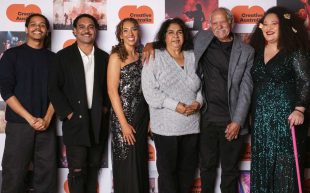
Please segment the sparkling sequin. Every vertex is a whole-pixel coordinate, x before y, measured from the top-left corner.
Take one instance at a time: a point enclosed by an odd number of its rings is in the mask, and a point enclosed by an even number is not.
[[[141,78],[142,64],[140,60],[135,61],[135,62],[128,64],[122,68],[120,73],[119,92],[120,98],[124,113],[129,124],[132,124],[133,119],[133,115],[136,110],[139,103],[143,96],[141,86]],[[112,109],[111,123],[112,139],[113,159],[118,160],[122,160],[126,159],[128,152],[128,145],[124,141],[122,136],[121,127],[116,115]]]
[[[253,78],[254,86],[252,113],[253,119],[252,142],[251,184],[251,193],[291,193],[298,192],[296,184],[296,175],[294,158],[292,144],[292,140],[288,122],[288,116],[293,110],[295,106],[306,106],[309,102],[309,91],[310,79],[309,64],[305,56],[298,51],[288,56],[280,52],[266,64],[264,64],[263,56],[263,52],[259,52],[256,57],[251,73]]]

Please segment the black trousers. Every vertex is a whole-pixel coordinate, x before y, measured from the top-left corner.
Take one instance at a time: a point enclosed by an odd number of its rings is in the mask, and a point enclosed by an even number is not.
[[[181,136],[165,136],[154,134],[154,140],[156,148],[157,155],[157,159],[156,163],[158,172],[159,173],[158,182],[159,193],[187,193],[189,192],[194,179],[196,170],[198,165],[198,134],[185,135]]]
[[[56,164],[56,139],[55,124],[50,126],[46,131],[41,132],[37,132],[28,124],[7,122],[5,133],[6,133],[5,145],[2,163],[2,186],[1,193],[25,193],[27,187],[25,183],[29,167],[30,162],[33,161],[33,185],[35,193],[55,193],[57,188],[56,181],[56,173],[57,169]]]
[[[229,141],[225,138],[225,132],[226,126],[225,124],[219,125],[213,124],[209,124],[206,128],[202,128],[202,132],[200,134],[200,143],[199,147],[200,155],[200,173],[202,185],[202,189],[201,193],[214,193],[215,182],[216,178],[216,174],[219,161],[220,160],[222,172],[221,179],[221,183],[220,187],[222,193],[238,193],[238,181],[240,173],[239,168],[239,163],[241,155],[244,149],[244,136],[240,135],[235,140]]]
[[[66,146],[68,164],[69,170],[68,177],[69,189],[70,193],[97,193],[98,175],[99,170],[101,165],[104,148],[104,144],[95,144],[90,147],[80,146]]]

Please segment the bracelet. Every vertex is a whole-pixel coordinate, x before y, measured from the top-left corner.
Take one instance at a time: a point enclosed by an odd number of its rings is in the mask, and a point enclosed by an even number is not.
[[[298,109],[294,109],[294,111],[297,111],[303,114],[304,114],[304,112]]]

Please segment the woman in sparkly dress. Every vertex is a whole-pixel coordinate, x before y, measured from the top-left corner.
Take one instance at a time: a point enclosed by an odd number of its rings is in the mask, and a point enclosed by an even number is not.
[[[254,85],[252,113],[253,120],[252,141],[251,185],[251,193],[293,193],[298,192],[296,173],[291,132],[290,128],[296,125],[296,132],[300,153],[305,146],[304,142],[307,135],[307,130],[304,125],[304,113],[310,102],[310,81],[309,48],[309,44],[306,31],[301,20],[292,12],[280,7],[273,7],[268,10],[258,24],[251,38],[251,45],[256,49],[256,54],[254,64],[251,72]],[[300,158],[301,170],[303,165],[301,153]]]
[[[108,66],[108,93],[113,107],[111,117],[112,144],[113,158],[113,169],[114,193],[146,193],[149,191],[148,184],[148,152],[147,137],[149,117],[147,105],[143,97],[141,87],[141,76],[142,66],[139,55],[136,48],[139,43],[139,26],[137,21],[132,18],[125,18],[117,25],[116,34],[119,44],[113,47]]]

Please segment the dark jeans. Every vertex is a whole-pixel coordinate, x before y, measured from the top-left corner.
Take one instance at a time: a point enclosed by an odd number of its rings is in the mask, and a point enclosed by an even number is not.
[[[200,134],[200,173],[202,185],[202,189],[201,193],[214,193],[214,189],[218,164],[220,159],[222,173],[221,180],[221,184],[220,188],[222,193],[238,193],[238,179],[240,174],[239,167],[239,161],[242,153],[244,149],[244,136],[239,135],[237,139],[230,141],[226,140],[225,135],[226,124],[221,125],[209,124],[206,128],[202,128],[202,132]]]
[[[185,135],[181,136],[165,136],[154,134],[154,140],[156,148],[157,154],[157,162],[156,162],[158,173],[159,173],[158,182],[159,193],[189,193],[195,174],[197,168],[198,156],[198,134]]]
[[[25,193],[27,188],[25,184],[30,162],[33,161],[33,187],[35,193],[55,193],[57,188],[56,181],[56,140],[55,125],[51,125],[46,131],[40,132],[36,132],[29,124],[8,122],[5,129],[6,136],[5,145],[2,163],[2,177],[3,175],[1,193]]]
[[[95,144],[90,147],[80,146],[66,146],[68,165],[69,170],[68,179],[69,189],[70,193],[97,193],[98,173],[101,165],[102,157],[104,149],[104,144]]]

